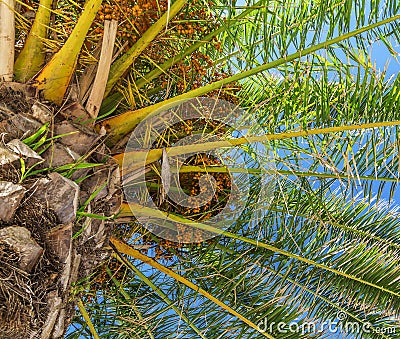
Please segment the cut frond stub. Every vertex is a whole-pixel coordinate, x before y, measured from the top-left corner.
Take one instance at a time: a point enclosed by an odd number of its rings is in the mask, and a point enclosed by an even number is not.
[[[101,53],[96,75],[89,99],[86,105],[86,108],[89,113],[94,119],[97,118],[105,92],[107,82],[113,54],[113,49],[116,37],[118,23],[114,20],[106,20],[104,24],[104,33],[102,46]]]

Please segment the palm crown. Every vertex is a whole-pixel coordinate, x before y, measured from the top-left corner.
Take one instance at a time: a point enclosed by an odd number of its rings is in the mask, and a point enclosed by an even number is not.
[[[399,80],[378,72],[369,57],[370,44],[379,39],[395,58],[400,10],[398,1],[294,1],[289,3],[254,1],[228,3],[216,1],[112,1],[88,0],[84,3],[40,1],[39,6],[23,3],[15,7],[12,1],[2,0],[1,5],[0,41],[2,48],[0,75],[8,82],[14,78],[37,89],[43,102],[61,105],[74,101],[84,105],[91,119],[88,124],[103,136],[123,179],[132,171],[144,170],[157,195],[163,179],[159,172],[164,148],[171,155],[191,154],[194,148],[201,155],[212,149],[224,147],[238,148],[247,155],[237,168],[215,160],[186,162],[181,168],[182,174],[218,173],[217,181],[227,179],[221,173],[239,173],[245,168],[249,176],[249,199],[240,215],[226,231],[207,223],[207,211],[201,211],[201,218],[177,208],[168,200],[159,202],[159,208],[139,207],[126,198],[116,215],[96,215],[84,205],[79,209],[77,225],[86,217],[109,219],[115,217],[116,226],[107,248],[113,250],[110,259],[98,261],[93,274],[72,283],[69,299],[77,303],[81,315],[75,317],[65,337],[130,338],[223,338],[229,336],[252,338],[338,337],[339,327],[347,337],[374,338],[397,338],[399,330],[399,218],[397,210],[389,204],[395,194],[399,174],[398,137]],[[202,96],[224,99],[239,108],[246,119],[238,119],[243,133],[238,136],[223,127],[223,138],[210,145],[206,137],[197,143],[180,146],[171,138],[184,123],[145,150],[125,148],[131,132],[143,121],[152,117],[155,124],[160,113]],[[174,244],[148,232],[140,221],[142,217],[151,221],[166,220],[214,235],[211,239],[193,244]],[[16,63],[9,61],[14,52],[14,43],[6,43],[15,33],[12,23],[15,15],[18,37],[30,30],[23,47],[17,47]],[[219,129],[197,121],[192,123],[209,136]],[[266,177],[272,178],[268,196],[260,196]],[[337,322],[335,330],[318,331],[326,321]],[[36,15],[31,27],[23,15],[32,9]],[[267,156],[260,155],[259,144],[269,149]],[[56,338],[55,329],[49,337]],[[127,160],[131,167],[123,167]]]

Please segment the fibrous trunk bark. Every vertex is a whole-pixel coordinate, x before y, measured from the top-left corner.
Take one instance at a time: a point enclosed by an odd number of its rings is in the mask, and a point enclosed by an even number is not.
[[[0,183],[0,339],[51,339],[62,338],[67,330],[75,311],[75,302],[71,292],[72,284],[89,274],[109,256],[108,243],[114,223],[106,218],[119,212],[122,198],[119,182],[119,168],[110,158],[101,136],[72,121],[90,119],[90,115],[77,103],[68,104],[55,118],[51,109],[34,97],[34,89],[20,84],[5,82],[0,85]],[[49,131],[62,136],[38,148],[30,147],[21,141],[41,129],[44,124],[49,124]],[[92,168],[81,168],[74,171],[55,171],[51,169],[73,164],[81,159],[97,165]],[[78,216],[78,208],[85,205],[85,212],[103,217],[98,219]],[[44,170],[31,176],[27,175],[29,169]]]

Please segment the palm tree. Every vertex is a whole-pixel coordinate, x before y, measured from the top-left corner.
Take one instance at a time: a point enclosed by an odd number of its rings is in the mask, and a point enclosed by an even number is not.
[[[371,42],[379,39],[395,57],[400,11],[398,1],[294,1],[289,3],[254,1],[225,3],[217,1],[127,1],[103,3],[99,0],[77,2],[40,0],[39,5],[2,0],[0,4],[0,25],[1,129],[4,133],[2,151],[0,222],[0,311],[0,338],[81,338],[223,338],[229,336],[252,338],[338,337],[338,329],[347,337],[396,338],[399,332],[399,215],[391,204],[399,177],[398,134],[399,79],[377,72],[368,55]],[[217,183],[216,198],[204,209],[185,208],[170,199],[174,188],[169,185],[176,169],[167,165],[172,156],[182,156],[179,176],[183,190],[192,191],[192,197],[202,192],[199,179],[204,173],[212,175]],[[247,194],[239,214],[227,223],[209,222],[243,189]],[[210,102],[226,109],[224,117],[207,114]],[[189,108],[198,113],[185,120],[180,110]],[[121,204],[120,179],[124,185],[125,201]],[[16,35],[24,45],[13,43]],[[81,314],[73,317],[76,306]]]

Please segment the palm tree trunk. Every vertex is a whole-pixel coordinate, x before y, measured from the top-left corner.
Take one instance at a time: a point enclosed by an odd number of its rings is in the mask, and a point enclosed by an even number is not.
[[[14,52],[15,36],[15,23],[14,14],[15,0],[0,0],[0,67],[0,81],[11,81],[13,77]]]

